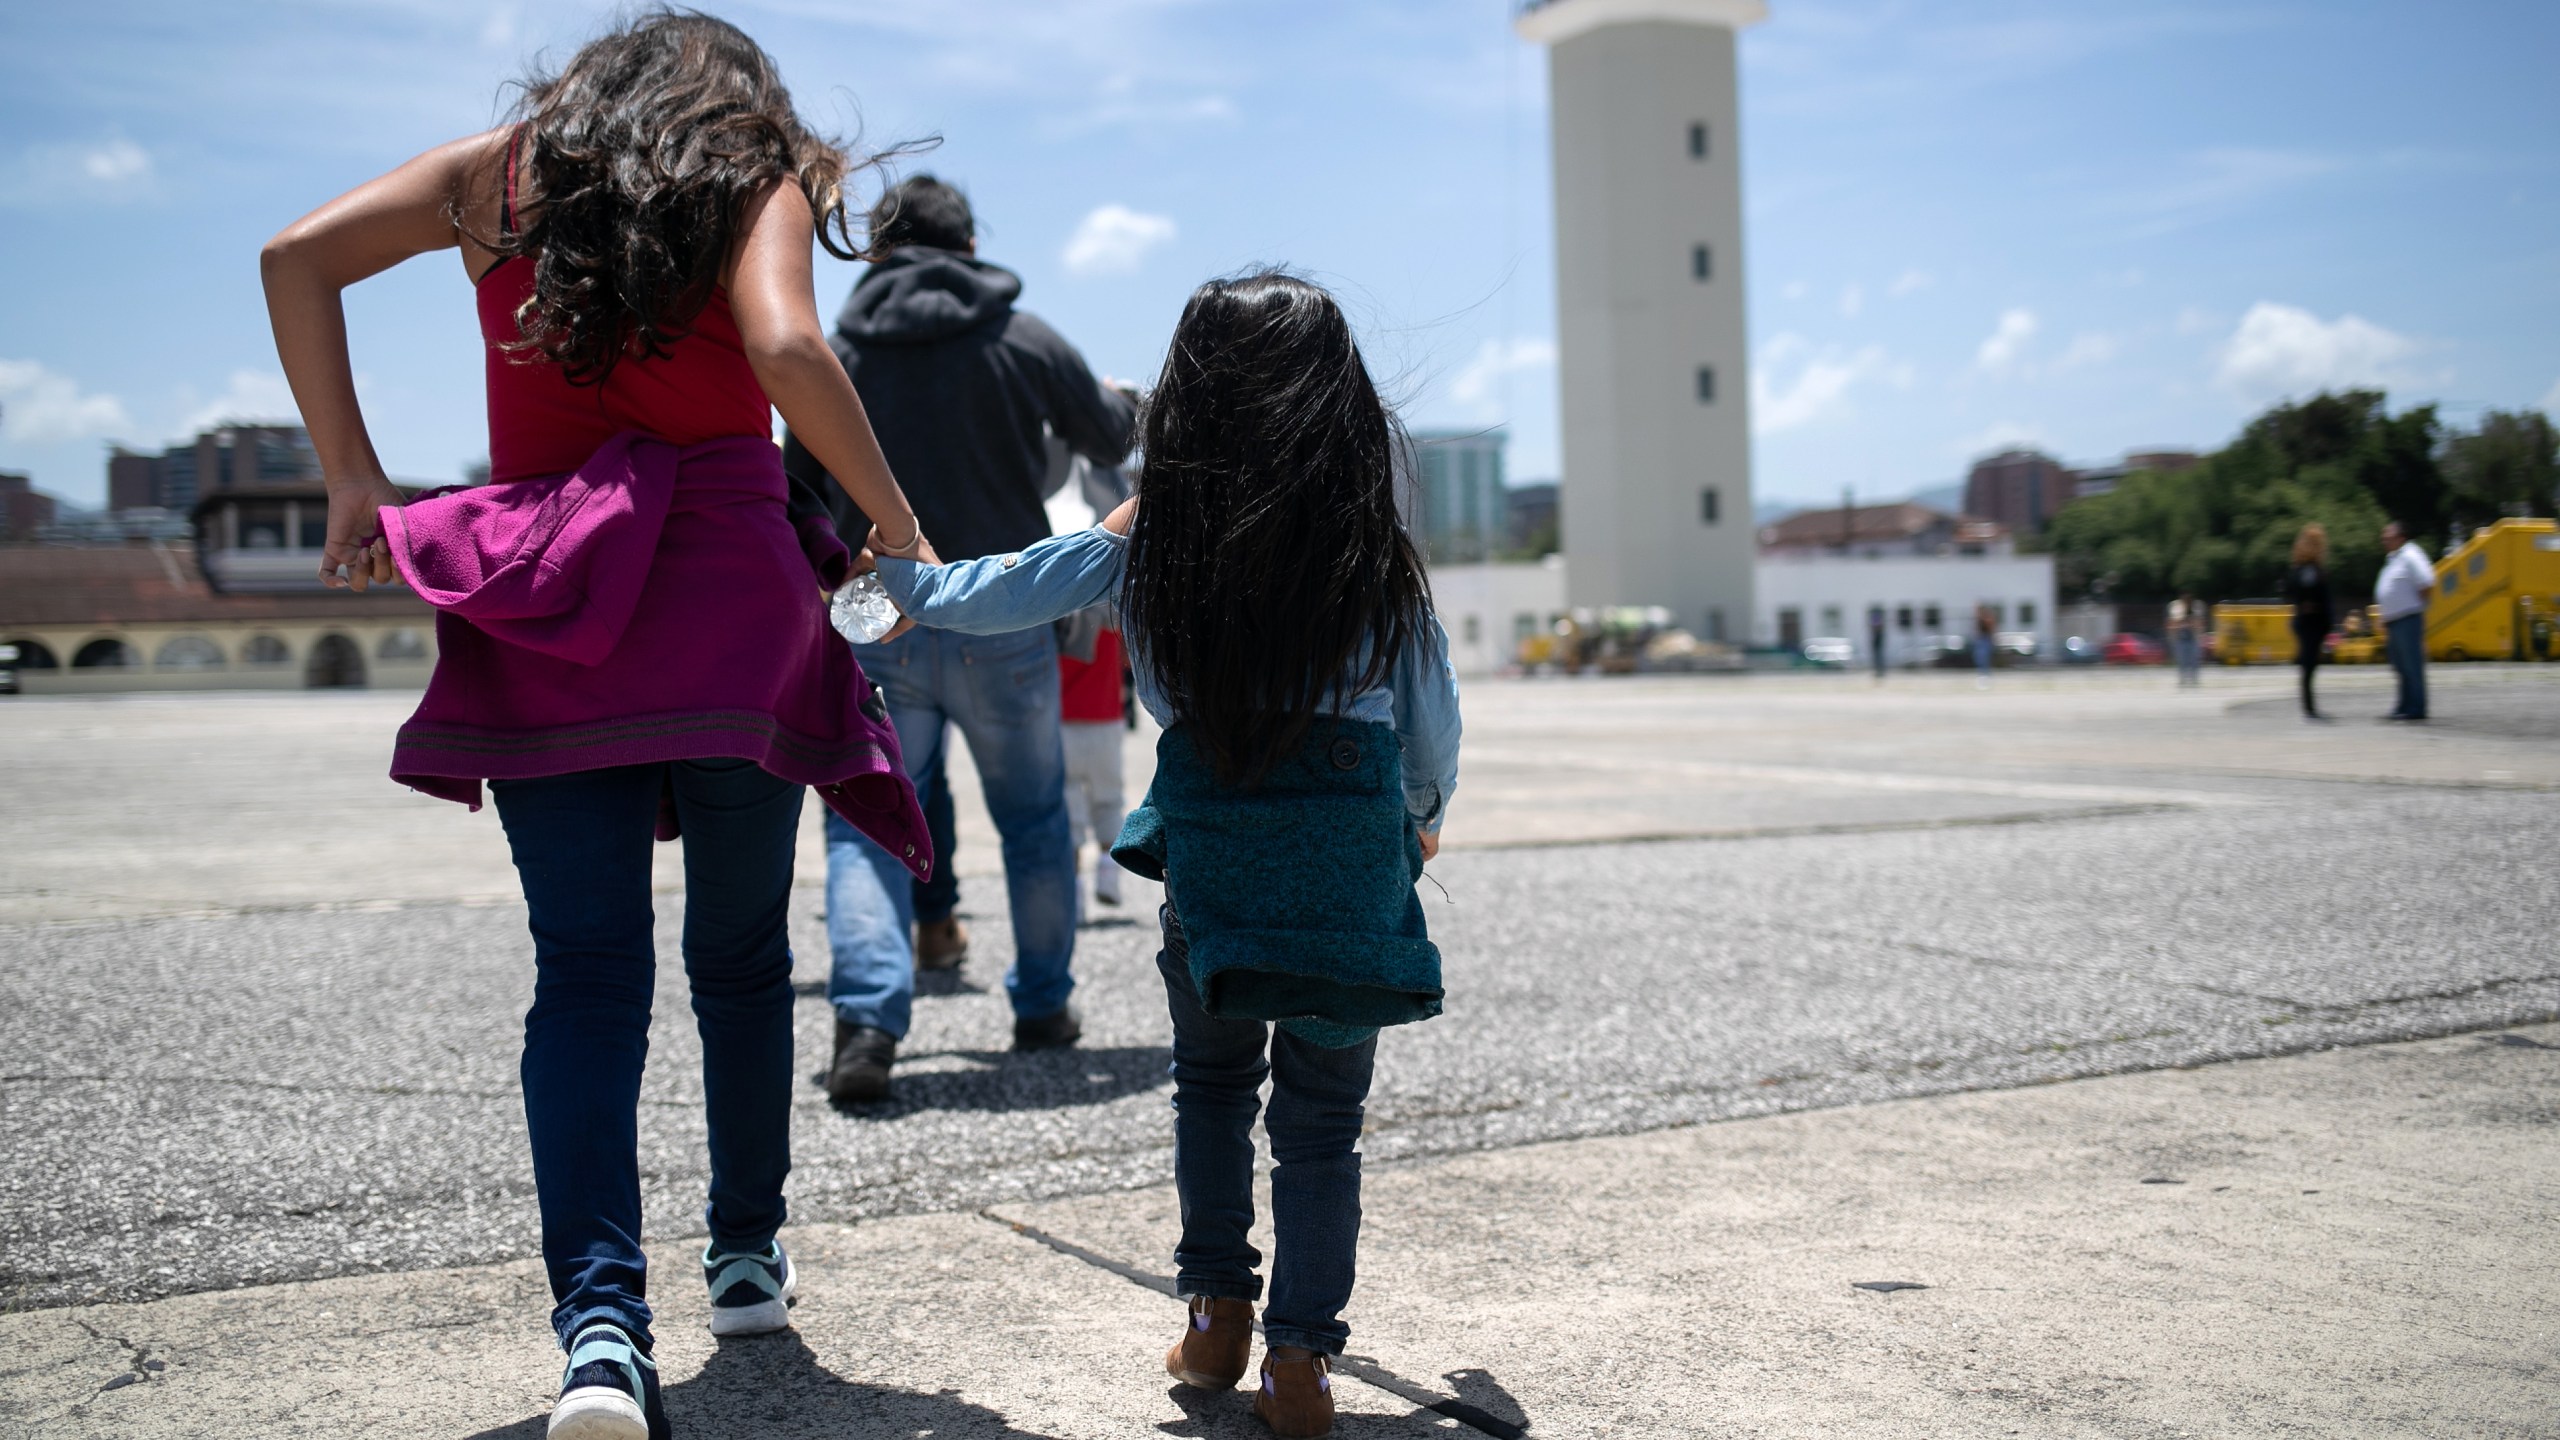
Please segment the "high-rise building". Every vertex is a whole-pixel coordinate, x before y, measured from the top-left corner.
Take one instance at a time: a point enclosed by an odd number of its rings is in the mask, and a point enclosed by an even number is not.
[[[35,490],[30,476],[24,473],[0,471],[0,539],[19,541],[33,539],[42,528],[53,523],[56,515],[55,498]]]
[[[1754,543],[1744,316],[1735,32],[1766,17],[1764,0],[1533,0],[1518,13],[1518,33],[1549,48],[1564,482],[1560,501],[1569,597],[1573,604],[1669,606],[1681,625],[1709,638],[1741,640],[1753,617]]]
[[[1998,522],[2019,535],[2039,535],[2066,504],[2076,497],[2076,475],[2053,458],[2035,450],[2017,449],[1985,457],[1974,464],[1966,480],[1964,513]]]
[[[1505,432],[1499,429],[1469,431],[1424,431],[1413,434],[1422,524],[1416,530],[1431,563],[1471,563],[1485,560],[1502,548],[1506,518],[1504,467]]]
[[[223,491],[268,489],[303,485],[319,479],[320,469],[305,429],[298,425],[231,424],[202,432],[193,440],[153,455],[114,446],[108,459],[108,494],[110,511],[150,508],[187,512],[199,500]]]

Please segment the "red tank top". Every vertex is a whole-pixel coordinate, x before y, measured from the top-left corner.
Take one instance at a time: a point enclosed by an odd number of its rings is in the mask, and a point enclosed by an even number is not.
[[[561,368],[536,353],[504,349],[519,336],[515,313],[533,291],[534,265],[529,257],[513,256],[484,271],[475,286],[478,317],[485,347],[491,481],[505,482],[572,472],[612,436],[633,429],[682,447],[728,435],[771,436],[771,407],[746,358],[725,289],[717,289],[684,336],[660,359],[623,358],[600,384],[572,385]],[[514,234],[515,142],[509,142],[503,233]]]

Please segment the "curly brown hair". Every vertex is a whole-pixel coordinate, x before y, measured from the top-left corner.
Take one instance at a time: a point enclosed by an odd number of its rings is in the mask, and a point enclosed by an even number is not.
[[[525,80],[511,146],[522,181],[515,203],[516,226],[482,243],[501,256],[526,255],[535,267],[534,290],[515,315],[521,336],[509,348],[560,364],[573,383],[599,383],[624,357],[660,358],[687,333],[714,291],[749,202],[786,179],[808,197],[819,243],[842,260],[871,259],[869,246],[856,244],[844,192],[853,164],[842,141],[816,133],[801,119],[770,55],[726,21],[689,10],[658,7],[637,15],[581,48],[559,72]]]

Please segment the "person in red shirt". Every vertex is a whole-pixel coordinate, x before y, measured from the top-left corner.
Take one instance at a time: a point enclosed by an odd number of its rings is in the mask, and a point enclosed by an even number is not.
[[[1102,905],[1120,905],[1119,866],[1108,854],[1126,817],[1123,790],[1122,744],[1126,713],[1123,688],[1124,652],[1120,632],[1106,624],[1100,631],[1087,661],[1062,653],[1059,662],[1070,837],[1080,868],[1088,831],[1097,851],[1092,877],[1092,898]]]

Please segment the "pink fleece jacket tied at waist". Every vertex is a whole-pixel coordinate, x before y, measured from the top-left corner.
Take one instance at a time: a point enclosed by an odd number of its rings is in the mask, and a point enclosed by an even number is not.
[[[633,764],[720,757],[750,759],[784,779],[815,786],[826,803],[921,876],[930,875],[933,854],[883,701],[826,621],[819,580],[841,574],[845,553],[831,536],[802,536],[786,517],[780,455],[763,436],[731,436],[683,448],[625,431],[569,475],[439,493],[384,515],[386,539],[403,578],[438,610],[439,661],[417,712],[399,733],[392,777],[428,793],[478,807],[482,783]]]

